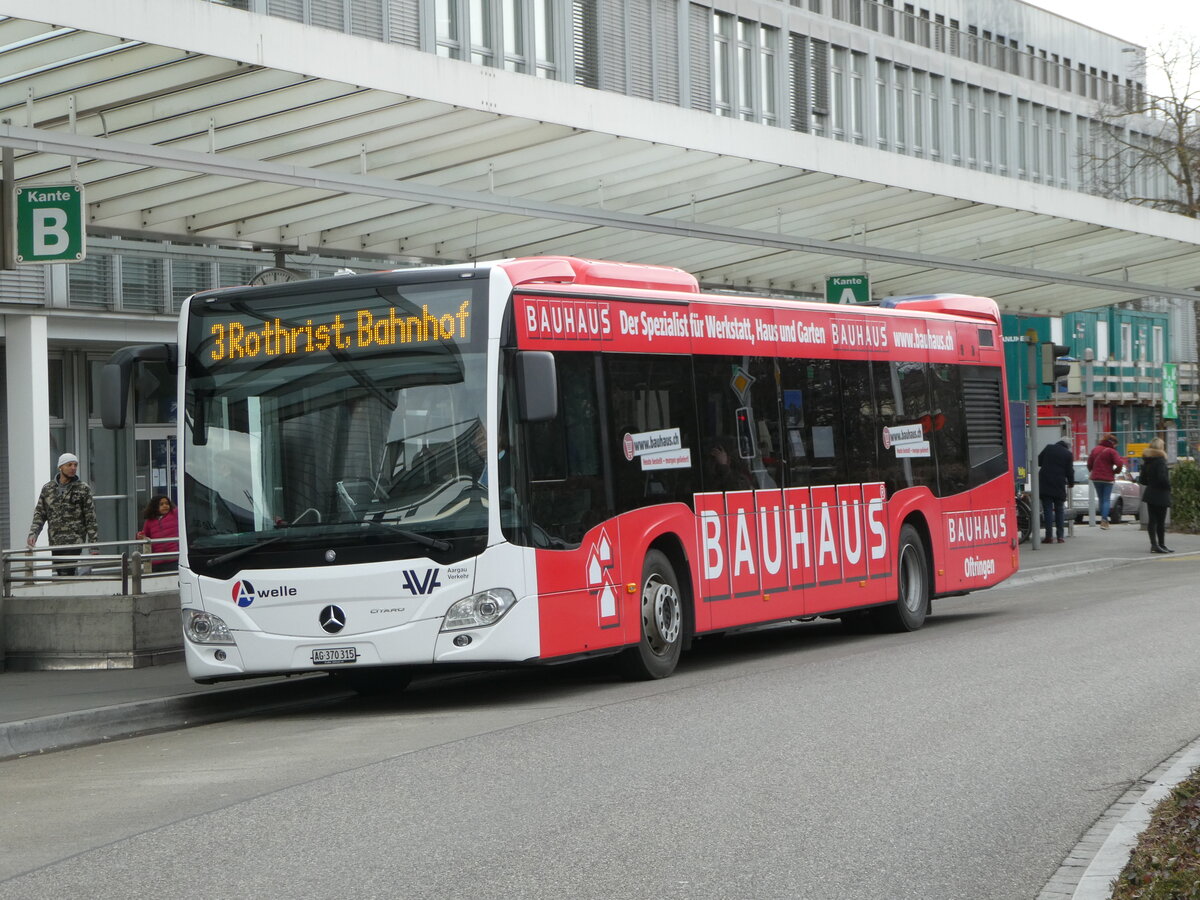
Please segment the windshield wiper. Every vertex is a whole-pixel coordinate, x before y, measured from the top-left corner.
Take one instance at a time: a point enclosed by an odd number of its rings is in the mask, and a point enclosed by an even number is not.
[[[273,536],[265,540],[256,543],[243,546],[211,559],[208,562],[209,565],[214,566],[236,559],[261,549],[284,539],[288,535],[286,533]]]
[[[453,545],[449,542],[385,523],[369,521],[362,524],[391,533],[412,541],[422,546],[442,552],[449,551]]]

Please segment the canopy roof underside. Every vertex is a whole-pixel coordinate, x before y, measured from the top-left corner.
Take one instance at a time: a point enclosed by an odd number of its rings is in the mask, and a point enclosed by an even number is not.
[[[1200,280],[1200,222],[1070,192],[906,158],[773,128],[552,83],[382,45],[400,61],[401,72],[366,85],[280,68],[269,47],[247,60],[203,52],[205,31],[240,23],[268,46],[302,27],[213,5],[189,48],[189,31],[158,26],[159,43],[145,40],[147,25],[131,25],[124,35],[89,31],[90,15],[52,25],[15,15],[0,22],[0,146],[13,148],[16,182],[84,184],[89,233],[237,245],[398,261],[464,261],[546,253],[673,265],[689,271],[710,287],[822,292],[826,276],[867,273],[876,296],[952,291],[994,297],[1005,311],[1056,315],[1146,295],[1195,297]],[[637,126],[611,116],[595,127],[581,127],[575,99],[595,113],[624,102]],[[322,30],[320,41],[351,58],[365,40]],[[398,93],[395,82],[425,66],[433,77],[409,78],[408,92]],[[555,100],[533,117],[529,92]],[[88,5],[65,2],[54,14],[70,16]],[[820,164],[843,149],[850,161]],[[786,155],[809,162],[809,167],[783,164]],[[0,13],[32,4],[0,2]],[[726,137],[747,151],[727,153]],[[474,83],[492,77],[487,96]]]

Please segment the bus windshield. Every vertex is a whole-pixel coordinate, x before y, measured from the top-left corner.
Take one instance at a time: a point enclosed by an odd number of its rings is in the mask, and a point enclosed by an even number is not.
[[[191,562],[218,566],[237,557],[244,566],[270,544],[270,558],[280,564],[279,553],[306,551],[286,565],[319,565],[329,561],[312,549],[358,560],[428,556],[459,559],[477,552],[486,536],[486,432],[484,303],[475,301],[486,281],[387,286],[264,297],[216,296],[194,300],[189,322],[184,431],[184,521]]]

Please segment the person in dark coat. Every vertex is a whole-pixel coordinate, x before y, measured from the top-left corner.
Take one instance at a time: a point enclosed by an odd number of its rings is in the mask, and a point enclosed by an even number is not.
[[[1148,517],[1148,529],[1152,553],[1168,553],[1175,552],[1165,545],[1165,523],[1167,511],[1171,504],[1170,478],[1162,439],[1154,438],[1144,452],[1142,467],[1137,482],[1143,486],[1142,501],[1146,504]]]
[[[1045,529],[1045,543],[1051,543],[1055,540],[1052,534],[1052,525],[1057,527],[1057,543],[1064,543],[1064,505],[1070,489],[1074,484],[1073,455],[1067,440],[1063,439],[1045,447],[1039,455],[1039,494],[1042,507],[1042,519]]]

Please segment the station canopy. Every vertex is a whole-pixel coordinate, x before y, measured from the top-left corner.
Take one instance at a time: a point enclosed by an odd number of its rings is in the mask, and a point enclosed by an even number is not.
[[[1200,221],[1111,200],[612,93],[512,73],[210,3],[157,0],[147,21],[131,20],[130,12],[151,5],[108,0],[0,1],[0,147],[11,148],[16,183],[84,184],[88,234],[227,245],[398,262],[457,262],[549,253],[679,266],[710,287],[823,293],[827,277],[866,273],[874,296],[957,292],[996,298],[1005,312],[1056,315],[1144,296],[1200,297]]]

